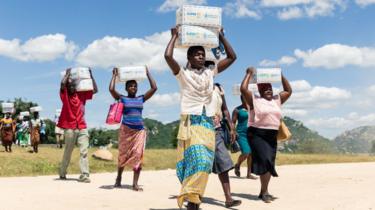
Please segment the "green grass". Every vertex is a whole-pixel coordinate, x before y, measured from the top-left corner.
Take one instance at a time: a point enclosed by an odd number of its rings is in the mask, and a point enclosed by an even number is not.
[[[58,174],[59,165],[64,150],[50,147],[40,147],[38,154],[31,153],[29,152],[30,148],[22,148],[14,147],[12,153],[5,153],[3,147],[0,151],[0,177],[9,176],[26,176],[49,175]],[[327,154],[284,154],[278,153],[277,160],[277,165],[298,164],[333,163],[354,162],[375,162],[375,156],[365,155],[349,155]],[[176,150],[172,149],[151,149],[145,151],[144,164],[143,168],[146,170],[174,169],[176,161]],[[110,150],[114,157],[114,161],[103,161],[92,158],[91,155],[98,148],[91,148],[89,152],[90,160],[90,169],[91,173],[108,172],[113,172],[117,170],[117,158],[118,152],[115,148]],[[79,173],[79,151],[77,147],[73,153],[72,158],[68,172],[76,174]],[[232,155],[233,160],[237,160],[239,153]]]

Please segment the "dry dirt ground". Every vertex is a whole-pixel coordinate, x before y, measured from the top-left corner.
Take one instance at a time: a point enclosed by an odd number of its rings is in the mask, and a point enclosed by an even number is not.
[[[123,181],[124,187],[119,189],[112,187],[116,175],[113,173],[91,174],[92,183],[79,183],[75,180],[79,175],[68,175],[68,181],[56,180],[57,176],[22,177],[0,178],[0,210],[10,210],[14,209],[21,210],[89,210],[104,209],[139,210],[171,210],[178,209],[175,198],[179,191],[179,184],[174,170],[164,170],[160,171],[148,171],[142,172],[140,182],[145,192],[135,192],[130,189],[132,174],[128,172],[124,174]],[[335,209],[362,210],[375,209],[375,162],[370,163],[320,164],[314,165],[290,165],[276,167],[280,177],[271,179],[270,192],[279,199],[268,205],[257,199],[259,188],[259,180],[251,180],[234,177],[231,170],[231,178],[232,192],[235,199],[241,199],[243,204],[235,209],[266,209],[331,210]],[[201,209],[224,209],[224,196],[217,176],[211,174]],[[242,168],[243,175],[246,169]]]

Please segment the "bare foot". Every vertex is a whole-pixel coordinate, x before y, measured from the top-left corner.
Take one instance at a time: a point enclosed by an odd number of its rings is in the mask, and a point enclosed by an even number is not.
[[[143,192],[142,191],[144,190],[142,188],[137,185],[133,185],[132,189],[135,191]]]
[[[240,167],[237,163],[234,168],[235,175],[238,177],[240,177]]]
[[[245,178],[250,179],[256,180],[258,178],[252,175],[247,175],[247,177]]]
[[[114,185],[115,188],[121,188],[121,178],[116,178],[116,181]]]

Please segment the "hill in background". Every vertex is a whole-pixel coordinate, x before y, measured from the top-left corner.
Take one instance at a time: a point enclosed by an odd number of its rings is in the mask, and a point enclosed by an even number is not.
[[[375,126],[362,126],[345,132],[335,138],[334,141],[337,146],[339,151],[343,153],[375,153]]]

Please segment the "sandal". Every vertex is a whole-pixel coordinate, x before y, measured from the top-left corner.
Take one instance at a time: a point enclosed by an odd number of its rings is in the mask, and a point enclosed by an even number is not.
[[[263,202],[267,203],[271,203],[272,199],[271,198],[268,194],[259,194],[258,198],[262,200]]]
[[[265,194],[265,196],[268,196],[271,200],[272,201],[276,200],[278,198],[270,194]]]
[[[229,202],[225,202],[225,207],[228,208],[229,208],[241,205],[242,201],[240,200],[233,200]]]
[[[240,171],[240,167],[237,163],[234,167],[234,172],[237,177],[240,177],[241,176]]]

